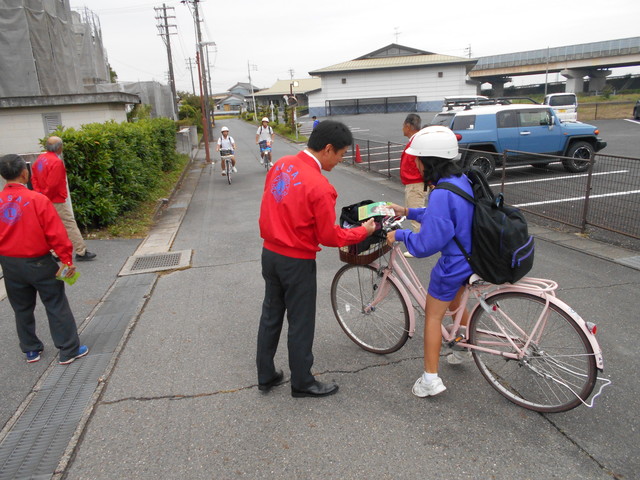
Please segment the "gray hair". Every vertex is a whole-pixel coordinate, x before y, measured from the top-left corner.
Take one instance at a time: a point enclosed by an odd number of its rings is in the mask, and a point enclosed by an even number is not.
[[[404,124],[408,125],[409,126],[415,131],[419,131],[421,128],[421,118],[419,115],[411,113],[406,118],[404,122]]]
[[[45,149],[49,152],[57,152],[61,149],[63,145],[63,140],[58,137],[49,137],[46,142],[45,147]]]

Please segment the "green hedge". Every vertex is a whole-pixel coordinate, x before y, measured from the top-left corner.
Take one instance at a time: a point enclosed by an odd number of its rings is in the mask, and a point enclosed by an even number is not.
[[[130,123],[121,123],[109,122],[102,124],[97,123],[84,125],[78,130],[71,128],[58,131],[54,133],[62,138],[64,143],[64,157],[76,220],[80,227],[101,227],[109,225],[121,214],[134,208],[142,202],[148,199],[150,190],[156,186],[163,173],[174,170],[177,161],[176,146],[176,124],[172,120],[161,118]]]

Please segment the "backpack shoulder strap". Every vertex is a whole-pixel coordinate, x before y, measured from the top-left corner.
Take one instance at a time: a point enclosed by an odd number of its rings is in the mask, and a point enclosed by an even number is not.
[[[475,205],[476,203],[475,199],[463,190],[455,185],[451,183],[447,182],[442,182],[437,185],[434,189],[444,189],[452,192],[456,194]]]
[[[460,196],[475,205],[476,203],[475,199],[463,190],[455,185],[451,183],[447,182],[442,182],[437,185],[434,189],[441,189],[448,190]],[[462,244],[454,234],[453,239],[463,255],[468,262],[471,262],[471,257]]]

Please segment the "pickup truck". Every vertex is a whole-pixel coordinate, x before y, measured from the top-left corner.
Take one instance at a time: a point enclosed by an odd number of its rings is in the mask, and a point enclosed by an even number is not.
[[[586,171],[592,155],[606,147],[606,142],[598,138],[599,131],[594,126],[578,122],[561,122],[551,107],[542,105],[511,105],[481,106],[456,113],[450,118],[448,127],[452,129],[459,141],[459,146],[463,149],[462,160],[465,166],[473,166],[481,168],[488,177],[493,173],[496,165],[502,162],[502,153],[506,150],[528,153],[509,153],[508,162],[529,163],[539,168],[554,160],[530,154],[543,154],[561,156],[565,170],[575,173]]]

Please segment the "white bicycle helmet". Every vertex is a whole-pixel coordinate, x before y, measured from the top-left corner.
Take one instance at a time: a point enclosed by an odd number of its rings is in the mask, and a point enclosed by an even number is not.
[[[436,157],[448,159],[453,159],[457,157],[458,153],[458,142],[454,133],[449,129],[443,126],[429,126],[417,132],[406,151],[408,154],[420,157]]]
[[[229,128],[225,126],[224,125],[221,129],[221,132],[229,131]]]
[[[269,118],[267,117],[263,117],[261,121],[263,122],[267,121],[265,122],[270,122]]]

